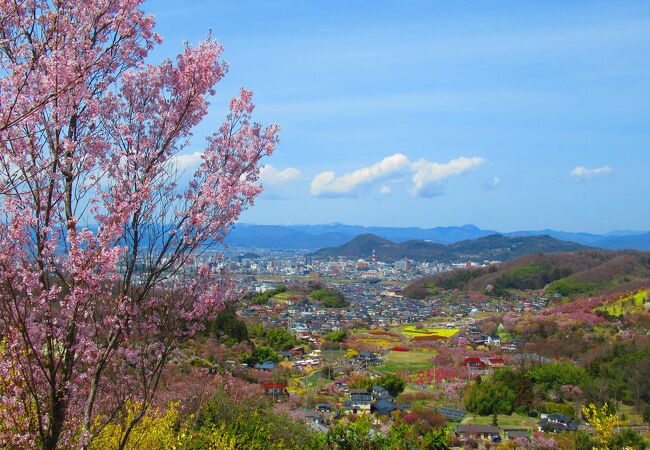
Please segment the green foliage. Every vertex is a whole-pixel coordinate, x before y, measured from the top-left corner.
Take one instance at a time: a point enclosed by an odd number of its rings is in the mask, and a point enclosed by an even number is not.
[[[616,449],[621,449],[628,448],[636,450],[644,450],[647,448],[647,444],[642,436],[637,432],[629,428],[625,428],[620,432],[613,435],[612,436],[609,442],[609,448]]]
[[[585,281],[579,281],[565,278],[552,282],[545,292],[548,293],[558,293],[564,297],[568,297],[593,293],[596,286],[592,283]]]
[[[250,338],[254,339],[256,343],[270,347],[277,351],[284,351],[299,345],[298,339],[290,332],[285,328],[279,327],[267,329],[260,323],[252,323],[248,325],[248,333]]]
[[[615,398],[629,404],[650,403],[650,385],[647,381],[647,375],[650,371],[650,345],[640,345],[634,342],[618,343],[607,353],[591,362],[587,368],[592,380],[586,387],[585,392],[591,401],[601,403]]]
[[[557,389],[564,385],[569,385],[582,386],[587,379],[587,373],[582,367],[566,362],[553,363],[543,364],[532,369],[528,374],[535,384],[541,386],[546,392],[550,389]]]
[[[344,341],[347,337],[348,336],[346,331],[344,330],[338,330],[336,331],[329,332],[325,337],[327,341],[339,343]]]
[[[376,449],[405,449],[413,447],[409,433],[410,430],[408,425],[401,423],[395,423],[389,428],[387,435],[377,435],[374,439]]]
[[[510,414],[516,409],[520,411],[529,411],[534,399],[533,380],[526,372],[505,368],[496,371],[489,380],[482,380],[479,376],[465,393],[465,405],[468,411],[481,415],[502,414]]]
[[[251,339],[263,339],[265,334],[266,330],[263,324],[258,322],[249,322],[247,325],[248,334]]]
[[[352,389],[365,389],[369,392],[374,385],[375,384],[373,380],[367,377],[361,377],[363,378],[359,378],[355,379],[348,383],[348,386]]]
[[[345,307],[349,305],[344,296],[341,292],[331,289],[325,288],[321,288],[315,290],[310,294],[313,299],[321,302],[325,307],[330,308],[338,308]]]
[[[343,423],[337,424],[326,436],[326,442],[327,448],[339,450],[359,450],[372,448],[373,444],[373,439],[370,433],[372,423],[372,419],[368,416],[362,416],[355,421],[347,425]]]
[[[598,442],[593,439],[590,435],[583,431],[578,431],[575,436],[575,450],[592,450],[598,446]]]
[[[417,447],[421,450],[448,450],[451,448],[449,444],[449,436],[447,432],[444,428],[439,428],[430,431],[423,436],[420,440]]]
[[[554,413],[567,415],[567,416],[575,418],[576,416],[576,412],[574,408],[570,404],[562,403],[551,402],[547,401],[545,405],[546,412],[550,414]]]
[[[642,417],[645,422],[650,424],[650,404],[647,404],[644,409],[643,412]]]
[[[237,318],[234,303],[228,303],[222,311],[218,313],[216,318],[206,324],[206,334],[211,335],[224,334],[236,342],[240,342],[248,340],[248,331],[245,323]]]
[[[516,407],[527,409],[532,405],[534,397],[533,388],[533,383],[530,377],[526,373],[507,368],[495,371],[492,380],[496,383],[502,384],[510,389],[515,394],[516,400]]]
[[[494,382],[490,380],[479,383],[473,383],[467,391],[465,397],[465,406],[468,411],[483,416],[494,414],[504,414],[509,415],[514,411],[517,399],[515,393],[509,388],[502,383]]]
[[[181,448],[199,450],[216,448],[221,449],[250,449],[254,450],[275,449],[319,449],[323,447],[323,437],[309,429],[307,425],[295,420],[284,414],[275,414],[270,407],[263,404],[256,404],[251,401],[235,401],[222,392],[218,392],[206,403],[196,417]]]
[[[272,348],[264,346],[257,346],[250,352],[243,353],[241,357],[240,356],[240,361],[246,364],[250,365],[254,365],[259,363],[268,362],[274,362],[276,363],[280,361],[280,357]]]
[[[372,416],[360,416],[354,421],[348,424],[342,422],[336,425],[327,435],[325,439],[325,448],[333,450],[383,450],[406,449],[437,450],[449,450],[447,430],[443,429],[433,429],[420,438],[408,425],[396,421],[385,434],[371,432]]]
[[[272,328],[266,331],[264,338],[267,345],[276,350],[283,351],[290,349],[295,346],[297,342],[295,336],[285,328],[277,327],[279,328]]]
[[[355,389],[365,389],[369,391],[375,386],[380,386],[387,390],[391,396],[395,397],[405,390],[406,383],[402,378],[392,374],[388,374],[379,378],[373,379],[366,377],[357,378],[348,383],[350,388]]]
[[[259,293],[250,293],[244,298],[252,304],[260,305],[267,304],[271,298],[278,294],[288,291],[285,285],[280,285],[276,288]]]
[[[380,386],[387,390],[391,396],[396,397],[402,392],[403,392],[406,386],[406,382],[400,377],[391,374],[387,374],[374,381],[374,385]]]

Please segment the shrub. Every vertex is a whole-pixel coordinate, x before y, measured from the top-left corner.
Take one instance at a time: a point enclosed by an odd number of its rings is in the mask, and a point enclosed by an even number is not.
[[[512,390],[502,384],[490,382],[484,382],[478,383],[474,382],[470,387],[466,393],[465,400],[465,406],[468,411],[484,416],[490,415],[495,413],[500,414],[511,414],[515,408],[516,400],[516,395]]]
[[[545,402],[545,408],[547,413],[551,414],[555,413],[558,414],[563,414],[575,418],[576,416],[576,412],[572,406],[568,404],[562,403],[549,402]]]

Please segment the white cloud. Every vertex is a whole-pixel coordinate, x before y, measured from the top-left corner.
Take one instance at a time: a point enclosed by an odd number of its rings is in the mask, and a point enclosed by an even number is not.
[[[362,168],[341,176],[337,178],[335,173],[331,171],[326,171],[319,174],[312,180],[311,187],[311,194],[315,196],[336,197],[355,196],[360,187],[370,185],[381,180],[390,179],[408,172],[410,169],[410,164],[408,158],[402,154],[398,153],[385,158],[381,161],[371,166]]]
[[[443,164],[422,160],[412,163],[415,170],[412,179],[414,185],[413,194],[417,196],[432,197],[430,196],[439,195],[439,189],[435,189],[435,195],[430,192],[432,186],[449,177],[460,175],[485,163],[485,159],[478,157],[460,157]]]
[[[311,181],[311,195],[325,197],[355,197],[362,187],[372,185],[380,181],[398,180],[410,174],[413,185],[412,195],[416,196],[429,197],[441,194],[441,182],[448,178],[460,175],[485,163],[485,159],[478,157],[460,157],[445,163],[437,163],[422,159],[414,162],[409,161],[407,155],[396,153],[371,166],[361,168],[338,177],[331,171],[326,171],[319,174]],[[385,194],[390,192],[390,188],[386,185],[380,189],[380,193]]]
[[[260,180],[262,184],[270,186],[277,185],[296,179],[301,175],[301,171],[295,168],[290,167],[282,170],[279,170],[269,164],[267,164],[260,169]]]
[[[484,183],[483,184],[483,189],[486,191],[490,190],[495,189],[501,185],[502,181],[502,179],[498,176],[494,176],[491,180]]]
[[[598,168],[590,169],[584,166],[578,166],[569,174],[574,177],[582,180],[587,179],[606,176],[613,174],[613,169],[609,166],[605,166]]]
[[[191,154],[177,155],[172,158],[176,163],[179,170],[183,171],[182,170],[193,167],[197,167],[201,164],[202,160],[202,152],[197,151]]]
[[[301,171],[296,168],[290,167],[281,170],[267,163],[265,166],[261,167],[259,180],[264,189],[261,198],[269,200],[283,200],[293,197],[296,192],[291,182],[301,177]]]
[[[391,193],[392,190],[390,186],[386,185],[384,185],[380,188],[379,193],[383,195],[387,195]]]

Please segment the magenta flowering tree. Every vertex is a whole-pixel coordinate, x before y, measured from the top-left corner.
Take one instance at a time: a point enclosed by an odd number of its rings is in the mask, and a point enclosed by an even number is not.
[[[219,44],[209,39],[194,47],[187,46],[176,59],[153,66],[144,66],[143,59],[160,38],[153,33],[153,19],[140,11],[141,0],[0,0],[0,209],[0,335],[0,446],[86,447],[108,421],[114,420],[126,401],[139,405],[139,412],[123,433],[122,448],[128,441],[130,428],[145,415],[153,400],[165,365],[176,348],[216,313],[233,290],[224,275],[194,259],[209,246],[222,241],[230,227],[261,190],[258,181],[260,159],[274,151],[279,127],[252,123],[252,92],[242,89],[240,96],[232,100],[225,122],[208,138],[199,166],[188,183],[180,184],[175,155],[189,144],[193,129],[207,113],[208,99],[226,71]]]
[[[530,450],[552,450],[558,448],[558,443],[551,437],[547,438],[539,433],[535,433],[529,438],[515,438],[514,440],[516,443],[518,448]]]

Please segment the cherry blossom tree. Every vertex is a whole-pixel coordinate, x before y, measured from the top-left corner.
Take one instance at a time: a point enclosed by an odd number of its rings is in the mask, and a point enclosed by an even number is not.
[[[213,316],[234,291],[226,276],[212,266],[197,264],[196,256],[223,240],[232,224],[261,191],[258,181],[260,158],[272,153],[277,143],[278,127],[252,123],[252,93],[244,89],[231,102],[225,122],[207,139],[200,164],[188,183],[180,183],[176,155],[189,145],[193,129],[206,115],[209,99],[228,67],[219,59],[223,48],[211,38],[185,50],[174,60],[153,66],[143,64],[148,51],[161,40],[153,31],[153,19],[140,9],[142,0],[0,0],[0,253],[0,446],[43,447],[87,447],[106,425],[118,417],[126,404],[141,406],[130,413],[118,446],[125,448],[129,434],[151,407],[166,363],[181,343],[199,330],[205,320]]]

